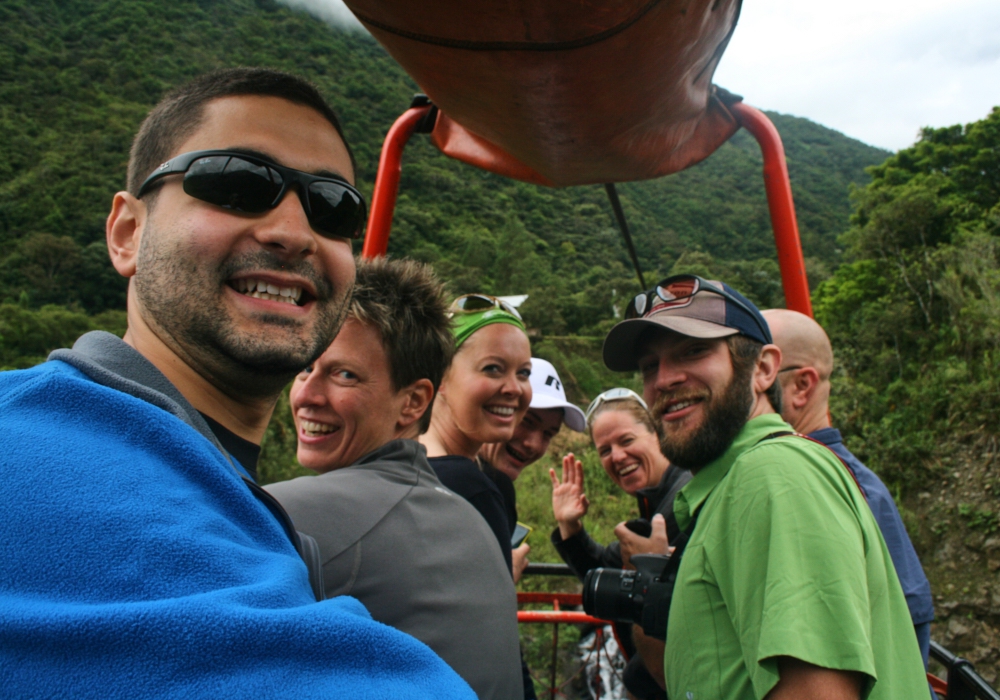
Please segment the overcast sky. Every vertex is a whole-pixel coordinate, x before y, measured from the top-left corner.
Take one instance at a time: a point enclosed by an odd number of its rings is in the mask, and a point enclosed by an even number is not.
[[[815,0],[744,0],[741,18],[730,45],[716,73],[715,83],[743,96],[756,107],[802,116],[871,144],[893,150],[913,144],[922,126],[944,126],[983,119],[994,105],[1000,105],[1000,0],[839,0],[835,3],[822,3]],[[309,8],[324,20],[358,26],[340,0],[284,0],[288,5]]]
[[[744,0],[740,21],[715,76],[715,83],[741,95],[752,105],[805,117],[874,145],[894,150],[913,144],[922,126],[944,126],[983,119],[994,105],[1000,105],[1000,0],[840,0],[834,4],[807,0]]]

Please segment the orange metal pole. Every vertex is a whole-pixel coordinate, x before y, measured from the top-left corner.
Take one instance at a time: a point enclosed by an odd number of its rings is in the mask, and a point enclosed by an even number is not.
[[[401,157],[406,144],[421,120],[433,108],[428,105],[408,109],[396,121],[387,133],[380,156],[380,161],[373,192],[369,218],[361,257],[368,259],[386,254],[398,191],[401,169]]]
[[[602,625],[609,624],[608,621],[593,617],[583,612],[569,611],[518,611],[517,618],[519,623],[538,623],[561,624],[587,624]]]
[[[785,156],[782,142],[777,130],[767,116],[755,108],[740,102],[728,105],[736,120],[754,136],[761,148],[764,161],[764,180],[777,250],[787,308],[812,316],[811,301]]]

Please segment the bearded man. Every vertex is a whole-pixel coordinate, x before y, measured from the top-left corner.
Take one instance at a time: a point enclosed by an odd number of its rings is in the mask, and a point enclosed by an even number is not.
[[[677,495],[673,510],[683,533],[672,556],[682,556],[670,609],[663,666],[669,697],[690,699],[878,699],[926,696],[922,661],[904,597],[888,551],[862,493],[844,465],[826,447],[796,435],[780,416],[780,386],[775,382],[782,358],[764,319],[753,304],[729,286],[692,275],[676,275],[634,298],[623,322],[614,327],[604,343],[604,361],[611,370],[642,372],[645,398],[662,427],[661,449],[672,464],[691,470],[693,478]]]
[[[241,68],[204,75],[170,94],[146,117],[132,146],[127,190],[115,194],[105,232],[112,264],[128,281],[128,330],[123,340],[106,333],[89,333],[36,368],[0,374],[0,496],[6,508],[0,531],[6,554],[0,584],[0,669],[6,697],[134,698],[473,697],[471,689],[428,648],[411,637],[376,623],[353,598],[315,602],[323,584],[302,563],[310,551],[278,504],[253,482],[260,442],[282,388],[328,346],[342,324],[355,276],[351,239],[360,235],[365,219],[364,201],[354,186],[354,163],[335,114],[312,85],[294,76],[266,69]]]

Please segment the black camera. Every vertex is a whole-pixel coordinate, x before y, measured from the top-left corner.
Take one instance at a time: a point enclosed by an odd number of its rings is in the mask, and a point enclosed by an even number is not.
[[[587,572],[583,584],[583,607],[587,614],[606,620],[638,624],[647,636],[665,640],[668,616],[679,562],[671,562],[671,557],[666,555],[644,554],[631,557],[635,570],[596,568]]]

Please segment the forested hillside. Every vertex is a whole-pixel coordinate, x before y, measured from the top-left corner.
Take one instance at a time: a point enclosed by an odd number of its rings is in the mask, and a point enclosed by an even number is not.
[[[368,35],[339,32],[312,18],[266,0],[210,0],[162,3],[133,0],[10,2],[0,5],[0,242],[0,299],[32,309],[57,303],[91,313],[122,307],[124,286],[107,263],[103,248],[104,220],[112,193],[123,186],[130,137],[144,114],[168,88],[206,69],[252,63],[301,72],[319,85],[340,114],[359,159],[361,190],[369,193],[384,132],[418,88]],[[613,317],[612,303],[637,286],[601,186],[551,190],[508,181],[446,159],[419,136],[408,150],[391,252],[432,261],[457,290],[533,294],[525,311],[531,323],[546,334],[594,334]],[[705,163],[678,176],[621,186],[622,199],[650,280],[669,271],[684,254],[738,282],[764,304],[781,302],[756,143],[742,132]],[[786,142],[806,252],[818,280],[839,262],[836,235],[847,226],[849,183],[867,181],[863,169],[889,155],[805,120],[773,114]]]
[[[996,238],[1000,233],[1000,111],[971,126],[926,130],[918,144],[893,156],[803,119],[770,113],[784,140],[818,319],[831,331],[839,363],[833,413],[854,448],[894,489],[934,585],[940,619],[934,636],[969,654],[992,681],[1000,668],[1000,526],[996,508],[1000,391],[1000,281]],[[0,369],[30,366],[92,327],[124,331],[124,283],[111,268],[104,245],[104,221],[114,191],[123,188],[130,139],[145,113],[169,88],[213,67],[260,64],[293,71],[314,80],[340,115],[359,162],[359,188],[370,195],[382,138],[418,88],[366,34],[342,32],[271,0],[5,0],[0,5],[0,357]],[[600,186],[553,190],[506,180],[448,160],[419,135],[407,149],[390,253],[431,262],[454,292],[530,293],[523,311],[535,335],[535,352],[554,360],[567,375],[574,400],[582,403],[610,383],[632,381],[611,375],[596,361],[599,338],[638,285]],[[648,281],[681,269],[723,278],[765,307],[783,304],[756,143],[741,131],[707,161],[678,175],[618,187]],[[294,470],[294,439],[283,403],[268,434],[262,472],[273,477]]]

